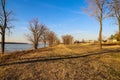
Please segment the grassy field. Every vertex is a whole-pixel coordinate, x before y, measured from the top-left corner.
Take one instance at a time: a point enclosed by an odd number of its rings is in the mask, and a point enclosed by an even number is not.
[[[120,47],[118,46],[103,46],[103,49],[101,50],[100,51],[98,45],[86,44],[75,44],[73,45],[64,46],[66,45],[60,45],[52,47],[35,50],[24,51],[20,52],[14,52],[10,54],[0,55],[0,80],[120,80]]]

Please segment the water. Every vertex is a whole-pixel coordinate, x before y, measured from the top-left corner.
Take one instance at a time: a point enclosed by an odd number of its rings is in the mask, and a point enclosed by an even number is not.
[[[32,44],[5,44],[5,52],[9,52],[18,51],[26,50],[33,49],[33,48]],[[43,44],[41,44],[40,43],[39,48],[42,48],[43,46]],[[1,49],[0,48],[0,50],[1,50]]]

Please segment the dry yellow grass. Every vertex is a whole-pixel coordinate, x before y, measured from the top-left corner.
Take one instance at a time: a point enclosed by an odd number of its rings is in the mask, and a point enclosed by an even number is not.
[[[0,59],[1,64],[7,63],[5,64],[7,65],[0,65],[0,80],[120,80],[120,51],[119,46],[105,46],[104,45],[103,50],[99,50],[99,47],[96,45],[92,45],[88,44],[86,45],[67,45],[69,46],[61,45],[55,46],[53,47],[40,49],[35,51],[33,50],[29,51],[17,52],[12,53],[8,55],[1,56]],[[41,58],[49,58],[52,57],[65,57],[67,58],[60,59],[60,58],[53,60],[41,60]],[[38,58],[35,59],[37,60],[33,60],[29,61],[30,59],[28,61],[24,62],[24,60],[22,63],[22,59],[29,58],[34,58],[36,57],[40,57],[40,59]],[[80,57],[68,57],[68,58],[66,57],[72,55],[70,56],[74,55],[78,56]],[[15,63],[16,61],[20,63]],[[13,63],[14,64],[9,64],[9,63]]]

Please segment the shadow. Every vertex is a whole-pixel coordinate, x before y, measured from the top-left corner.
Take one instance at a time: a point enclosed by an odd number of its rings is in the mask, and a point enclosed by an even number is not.
[[[16,51],[8,53],[5,54],[9,54],[8,55],[1,58],[2,62],[10,61],[10,59],[18,59],[18,57],[20,57],[26,54],[29,54],[39,52],[52,51],[54,49],[50,48],[46,48],[48,47],[44,48],[41,48],[36,50],[32,49],[30,50]],[[1,60],[0,62],[1,64]]]
[[[87,57],[95,55],[100,55],[108,53],[106,54],[108,54],[118,52],[120,52],[120,50],[119,49],[109,50],[105,50],[103,49],[102,51],[94,52],[83,53],[80,55],[68,55],[57,57],[39,57],[33,58],[29,58],[19,59],[22,61],[14,62],[6,63],[2,63],[1,62],[0,67],[2,66],[6,66],[18,64],[20,65],[21,64],[31,63],[40,62],[55,61],[58,60],[68,59],[81,58]],[[109,52],[110,52],[111,53],[109,53]]]

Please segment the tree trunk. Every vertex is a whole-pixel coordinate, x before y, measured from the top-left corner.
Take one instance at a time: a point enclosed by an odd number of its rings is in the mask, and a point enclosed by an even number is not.
[[[35,44],[34,49],[37,49],[37,45],[36,46]]]
[[[7,0],[1,0],[3,13],[4,20],[4,24],[2,30],[1,43],[2,41],[1,45],[1,49],[3,55],[4,54],[5,44],[5,30],[7,26],[7,14],[5,9],[6,1]]]
[[[100,49],[102,49],[102,19],[100,22],[100,26],[99,37],[99,41]]]
[[[44,49],[46,46],[46,41],[44,41]]]
[[[2,54],[4,54],[5,46],[5,31],[3,31],[1,41],[1,46]]]
[[[44,43],[44,49],[46,46],[46,36],[44,34],[43,38],[44,37],[43,41]]]
[[[38,49],[38,44],[36,42],[34,45],[34,49]]]

